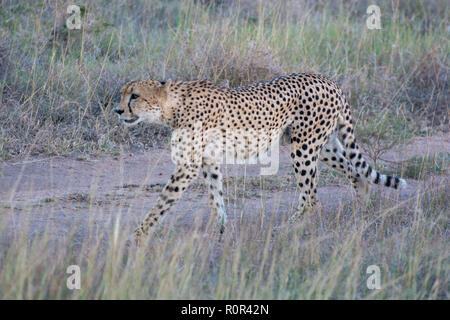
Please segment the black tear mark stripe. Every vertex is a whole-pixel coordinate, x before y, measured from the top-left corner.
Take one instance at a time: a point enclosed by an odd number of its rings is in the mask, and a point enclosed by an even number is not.
[[[130,114],[133,114],[132,110],[130,105],[130,101],[128,103],[129,112],[130,112]],[[131,100],[131,99],[130,99]]]
[[[130,105],[131,103],[132,98],[131,98],[133,90],[133,88],[131,88],[131,92],[130,97],[128,104],[128,106],[130,114],[133,114],[132,110]]]

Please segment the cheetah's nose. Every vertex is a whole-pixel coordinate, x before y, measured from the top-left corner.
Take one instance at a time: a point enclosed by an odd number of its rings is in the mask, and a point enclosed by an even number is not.
[[[113,111],[119,115],[120,115],[125,112],[124,111],[124,110],[117,108],[116,107]]]

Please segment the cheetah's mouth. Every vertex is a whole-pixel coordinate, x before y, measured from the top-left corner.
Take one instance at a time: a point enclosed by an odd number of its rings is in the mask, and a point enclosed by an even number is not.
[[[133,116],[129,119],[122,119],[123,123],[126,125],[133,125],[138,123],[139,121],[140,123],[140,118],[138,116],[134,115],[131,115]]]

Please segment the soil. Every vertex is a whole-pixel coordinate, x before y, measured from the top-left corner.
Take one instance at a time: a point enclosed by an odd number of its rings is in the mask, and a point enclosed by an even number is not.
[[[21,161],[0,163],[0,219],[4,225],[0,225],[0,242],[9,241],[12,237],[27,233],[30,237],[47,230],[56,240],[70,232],[75,232],[75,239],[81,243],[86,234],[92,231],[107,234],[111,231],[116,220],[120,219],[121,227],[127,233],[134,228],[151,208],[175,167],[170,158],[170,151],[166,149],[156,149],[145,153],[135,154],[129,153],[114,157],[87,158],[59,157],[25,159]],[[262,191],[259,182],[260,165],[232,165],[223,169],[226,179],[235,183],[226,183],[227,207],[231,228],[244,215],[257,221],[265,218],[266,213],[274,214],[280,219],[284,219],[293,212],[298,195],[295,188],[281,187],[281,181],[292,179],[292,169],[289,157],[289,146],[282,146],[280,152],[280,168],[277,174],[269,179],[269,183]],[[210,215],[208,194],[201,182],[197,182],[193,187],[189,188],[180,200],[174,206],[166,219],[188,230],[196,218],[208,221]],[[450,152],[450,134],[415,138],[409,144],[393,149],[384,155],[383,159],[393,161],[407,160],[413,156],[443,152]],[[331,214],[344,205],[353,202],[355,198],[349,183],[342,179],[336,183],[326,184],[318,188],[318,196],[323,212]],[[448,174],[442,174],[438,176],[430,176],[423,181],[407,180],[408,186],[400,192],[400,199],[406,199],[413,196],[420,190],[426,190],[434,186],[449,188]],[[371,191],[381,193],[382,197],[392,197],[396,191],[387,188],[375,187]],[[249,183],[242,185],[243,176]]]

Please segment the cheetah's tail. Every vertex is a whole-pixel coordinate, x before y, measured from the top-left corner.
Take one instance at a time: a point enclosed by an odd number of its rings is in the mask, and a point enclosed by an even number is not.
[[[407,184],[405,180],[400,178],[387,175],[381,173],[372,168],[363,157],[356,142],[350,112],[350,108],[343,95],[342,97],[343,108],[338,118],[338,134],[344,144],[346,152],[345,157],[350,160],[359,175],[365,180],[373,184],[381,184],[387,187],[391,187],[397,189],[403,189]]]

